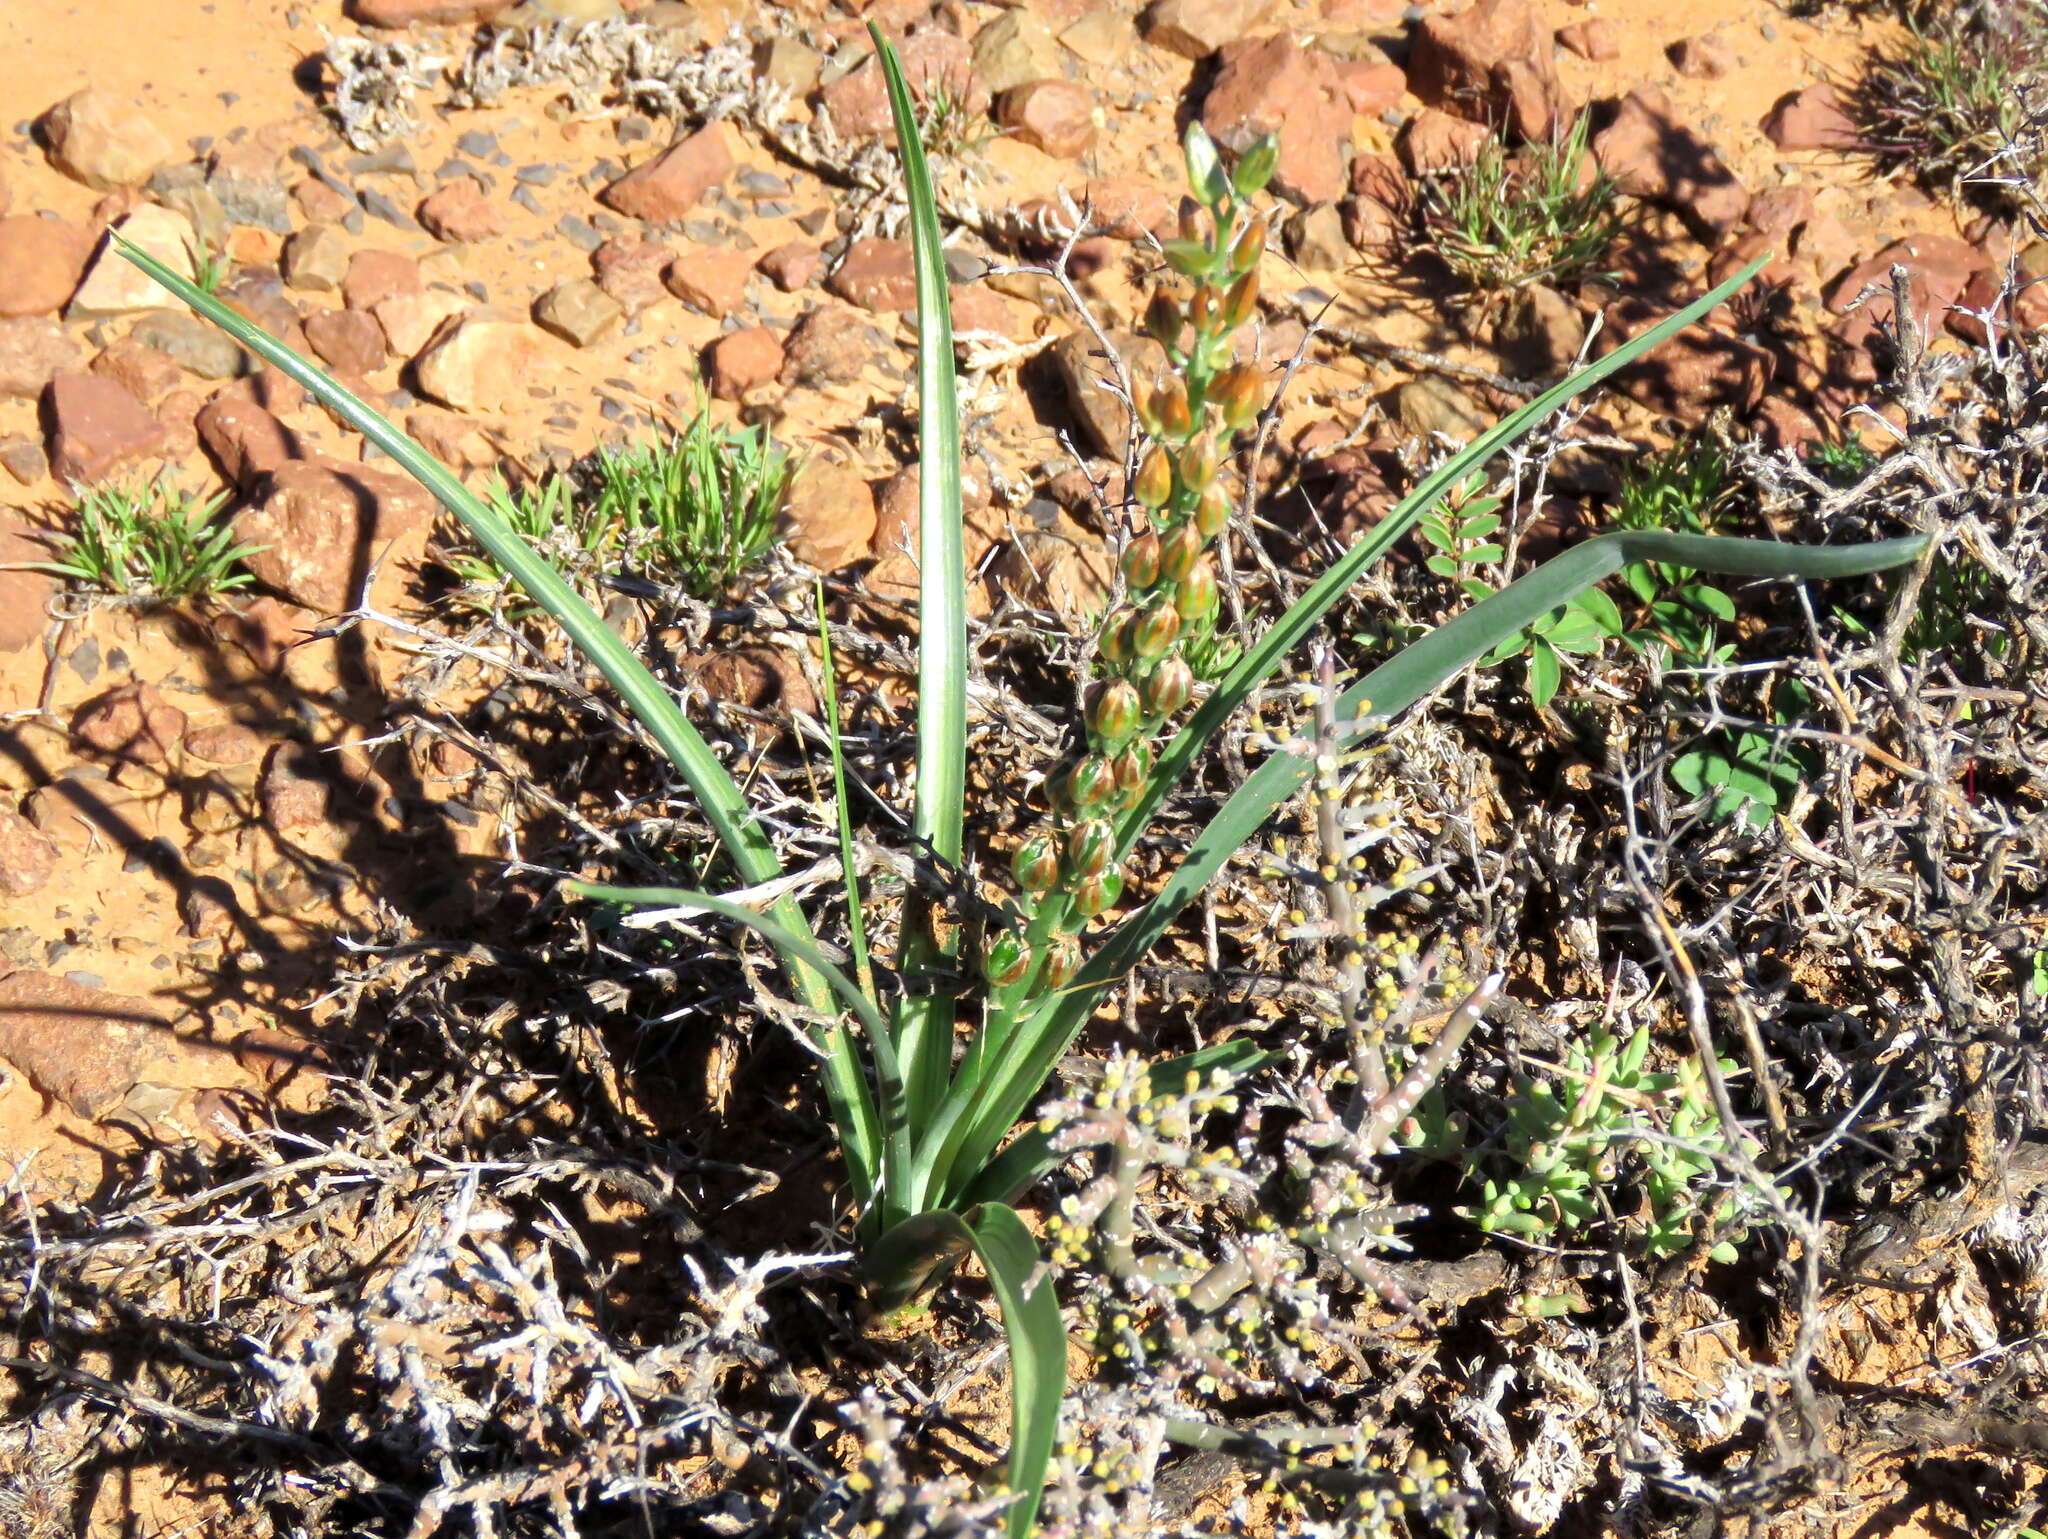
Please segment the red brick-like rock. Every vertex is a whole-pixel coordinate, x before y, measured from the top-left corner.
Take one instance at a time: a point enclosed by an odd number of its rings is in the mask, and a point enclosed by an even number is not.
[[[53,377],[42,396],[43,421],[49,438],[51,470],[60,480],[90,483],[160,448],[164,437],[162,425],[124,386],[109,378],[87,374],[61,374]]]
[[[807,461],[794,481],[785,513],[791,553],[821,571],[832,571],[868,555],[877,524],[873,491],[856,465],[818,454]]]
[[[1281,34],[1228,45],[1219,54],[1221,66],[1201,108],[1203,125],[1218,143],[1240,154],[1265,135],[1282,129],[1279,158],[1272,189],[1303,204],[1333,201],[1344,194],[1352,111],[1345,85],[1334,61],[1325,53],[1305,47],[1291,35]]]
[[[777,379],[788,387],[821,387],[849,383],[859,378],[866,367],[888,356],[889,344],[882,334],[858,312],[838,304],[824,304],[801,317],[785,342],[785,361]]]
[[[816,246],[803,242],[790,242],[772,249],[756,262],[756,268],[771,280],[779,292],[788,293],[806,286],[814,281],[823,268],[823,255]]]
[[[106,691],[81,707],[72,718],[71,734],[81,745],[106,758],[160,768],[172,763],[189,722],[185,712],[165,701],[159,692],[147,685],[131,683]]]
[[[88,365],[90,372],[116,381],[142,402],[155,402],[180,385],[184,374],[175,359],[155,349],[133,341],[119,341],[101,351]]]
[[[476,242],[504,234],[505,222],[500,207],[488,197],[481,183],[471,176],[458,176],[449,180],[422,200],[417,209],[417,219],[428,231],[442,241],[454,243]]]
[[[1621,37],[1619,26],[1611,17],[1595,17],[1558,28],[1555,35],[1558,44],[1579,57],[1592,62],[1609,62],[1619,58]]]
[[[270,412],[252,402],[223,394],[211,400],[197,412],[195,424],[199,439],[227,479],[247,494],[288,461],[306,458],[309,451],[299,435]]]
[[[56,314],[78,287],[94,250],[95,236],[90,230],[67,222],[26,215],[0,219],[0,318]]]
[[[1068,81],[1048,79],[1027,82],[1005,91],[997,103],[997,121],[1021,141],[1058,158],[1074,158],[1084,153],[1095,142],[1096,130],[1092,115],[1094,103],[1092,94],[1084,87]]]
[[[46,972],[18,970],[0,975],[0,1055],[21,1070],[37,1088],[83,1118],[93,1119],[116,1110],[130,1089],[145,1077],[149,1066],[176,1048],[161,1008],[149,999],[121,996]]]
[[[914,309],[917,302],[916,281],[912,249],[907,242],[873,237],[854,241],[828,281],[828,291],[854,305],[875,312],[899,312]]]
[[[1554,68],[1551,34],[1527,0],[1482,0],[1455,16],[1426,16],[1417,30],[1407,66],[1408,87],[1427,104],[1477,122],[1499,124],[1515,135],[1534,142],[1548,139],[1570,117],[1572,106]]]
[[[1743,414],[1757,406],[1773,374],[1773,362],[1768,352],[1721,325],[1699,325],[1683,330],[1615,375],[1616,387],[1639,403],[1688,422],[1715,408],[1725,406]],[[1669,310],[1647,300],[1632,297],[1608,306],[1601,350],[1603,354],[1657,323]]]
[[[1625,97],[1613,121],[1595,136],[1592,147],[1599,166],[1629,194],[1672,208],[1705,243],[1714,244],[1745,215],[1749,192],[1708,142],[1677,118],[1667,98],[1657,87],[1644,85]]]
[[[352,375],[368,375],[383,367],[387,357],[386,341],[383,329],[372,315],[359,310],[316,311],[307,317],[304,328],[308,344],[319,358],[333,368]]]
[[[669,292],[703,313],[719,319],[744,309],[747,281],[754,268],[754,254],[733,248],[711,246],[696,248],[676,257],[665,272],[664,280]]]
[[[1790,92],[1779,98],[1761,124],[1763,132],[1779,150],[1854,150],[1863,146],[1862,134],[1841,103],[1834,85],[1821,83]]]
[[[1270,7],[1270,0],[1154,0],[1139,16],[1139,32],[1145,41],[1194,61],[1202,60],[1232,41],[1242,37]]]
[[[1413,177],[1473,165],[1491,135],[1486,126],[1426,106],[1404,125],[1395,144],[1401,166]]]
[[[619,303],[628,317],[639,315],[669,297],[662,277],[676,254],[664,243],[615,237],[603,243],[591,255],[598,286]]]
[[[1812,188],[1800,185],[1782,185],[1759,190],[1752,195],[1744,220],[1750,228],[1773,236],[1788,237],[1814,217],[1815,197]]]
[[[259,579],[297,603],[325,613],[343,612],[357,603],[357,588],[392,540],[423,539],[435,507],[434,499],[406,476],[322,457],[288,462],[271,474],[263,499],[235,517],[236,539],[265,547],[244,562]]]
[[[706,372],[712,395],[717,399],[738,400],[752,389],[773,382],[783,367],[785,355],[782,343],[771,327],[755,326],[727,333],[716,340],[707,351]]]
[[[50,622],[46,612],[49,599],[55,594],[62,581],[50,574],[26,568],[20,564],[49,561],[51,553],[46,539],[15,515],[0,513],[0,654],[15,653],[41,638]]]
[[[1667,47],[1666,54],[1679,73],[1690,78],[1707,79],[1721,79],[1733,71],[1739,64],[1733,45],[1723,34],[1710,33],[1676,41]]]
[[[915,100],[925,103],[943,92],[972,116],[987,112],[990,102],[989,90],[973,69],[972,48],[964,39],[942,31],[927,31],[902,39],[896,46],[905,79]],[[822,88],[817,97],[839,133],[851,137],[886,135],[893,140],[893,121],[880,61],[872,54],[850,72]]]
[[[59,849],[35,825],[11,808],[0,808],[0,897],[17,898],[30,896],[46,886],[55,869]]]
[[[341,284],[344,303],[350,309],[364,311],[373,309],[382,300],[395,295],[418,293],[424,287],[417,260],[399,253],[366,248],[350,256]]]
[[[722,182],[735,168],[723,124],[715,122],[676,142],[655,159],[633,169],[607,186],[599,195],[601,201],[619,213],[654,224],[667,224],[681,219],[710,188]]]
[[[75,362],[80,348],[56,322],[34,316],[0,320],[0,398],[33,399],[39,396],[52,377]]]
[[[1881,325],[1891,325],[1895,310],[1892,271],[1895,265],[1906,270],[1911,318],[1926,336],[1946,325],[1951,308],[1962,298],[1974,276],[1990,266],[1981,250],[1955,237],[1932,234],[1909,237],[1892,243],[1870,258],[1839,274],[1822,295],[1828,309],[1845,318],[1834,330],[1847,342],[1862,343]]]

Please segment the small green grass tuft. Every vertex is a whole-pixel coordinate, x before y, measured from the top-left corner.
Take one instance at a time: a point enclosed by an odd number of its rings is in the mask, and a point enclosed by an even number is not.
[[[2009,5],[1957,8],[1910,19],[1905,37],[1873,47],[1848,90],[1849,108],[1881,166],[1910,170],[1923,185],[1995,210],[2014,210],[2048,181],[2048,135],[2034,107],[2048,78],[2048,12],[2034,0],[2017,0]]]
[[[228,499],[225,492],[203,499],[179,489],[161,476],[142,483],[78,488],[77,529],[54,536],[57,560],[34,566],[69,578],[87,588],[122,596],[177,602],[240,589],[254,580],[241,561],[265,547],[235,544],[232,523],[217,520]]]
[[[1421,198],[1422,247],[1436,254],[1464,284],[1491,300],[1536,283],[1558,284],[1598,275],[1624,225],[1615,181],[1589,165],[1589,119],[1583,113],[1563,136],[1512,154],[1497,137],[1488,140],[1472,165],[1427,179]]]
[[[569,470],[514,489],[499,481],[486,493],[493,509],[524,541],[586,588],[606,569],[629,566],[705,600],[724,598],[776,540],[796,465],[789,451],[760,428],[726,428],[713,421],[706,407],[681,428],[661,438],[602,449]],[[446,563],[473,596],[505,586],[509,576],[497,561],[479,548],[452,552]]]

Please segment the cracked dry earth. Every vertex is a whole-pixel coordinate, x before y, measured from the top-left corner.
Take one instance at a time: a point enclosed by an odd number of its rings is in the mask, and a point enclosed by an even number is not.
[[[143,1163],[193,1158],[319,1100],[329,1041],[350,1027],[334,982],[345,941],[405,934],[455,946],[490,935],[531,892],[503,874],[538,828],[593,813],[534,793],[502,676],[431,655],[427,634],[456,633],[434,507],[275,373],[259,370],[107,254],[110,227],[182,262],[224,258],[223,294],[265,328],[316,355],[467,476],[545,469],[697,409],[767,427],[806,458],[766,587],[802,602],[804,570],[829,572],[841,601],[900,619],[915,576],[902,543],[914,503],[909,259],[892,221],[880,88],[863,29],[877,20],[970,122],[941,162],[953,242],[978,610],[1022,602],[1081,622],[1104,597],[1108,560],[1094,488],[1119,484],[1124,416],[1058,283],[1029,271],[1083,217],[1072,282],[1113,331],[1128,337],[1178,189],[1177,125],[1194,112],[1228,145],[1281,125],[1284,235],[1264,270],[1261,355],[1305,360],[1279,410],[1274,474],[1311,485],[1330,524],[1354,529],[1388,507],[1403,447],[1471,436],[1571,362],[1596,314],[1625,330],[1769,249],[1793,319],[1767,347],[1725,318],[1602,401],[1597,431],[1652,442],[1713,415],[1773,444],[1818,438],[1868,383],[1869,313],[1851,302],[1898,259],[1926,277],[1931,324],[2010,252],[2015,236],[1847,156],[1825,89],[1889,23],[1843,10],[1802,17],[1760,0],[1488,0],[1481,8],[1375,0],[1160,0],[1145,9],[1063,0],[691,5],[684,0],[216,0],[9,0],[0,37],[0,560],[37,561],[72,512],[66,484],[158,474],[228,498],[258,581],[228,600],[169,608],[110,601],[17,566],[0,572],[0,1179],[12,1208],[91,1203]],[[1604,104],[1596,148],[1631,196],[1636,225],[1613,281],[1477,318],[1398,256],[1394,235],[1416,173],[1466,153],[1489,114],[1544,133],[1582,103]],[[1841,1381],[1899,1383],[1985,1345],[1982,1302],[1960,1297],[1932,1325],[1909,1291],[1846,1295],[1821,1355]],[[223,1491],[151,1470],[145,1453],[95,1486],[68,1533],[231,1533]],[[815,658],[700,631],[675,639],[705,693],[768,714],[814,701]],[[1694,1400],[1720,1381],[1738,1327],[1704,1300],[1697,1320],[1666,1321],[1665,1391]],[[625,94],[602,68],[631,28],[696,68],[697,101]],[[1839,1534],[1958,1532],[1885,1515],[1899,1466],[1879,1461]],[[1919,1449],[2037,1434],[1939,1425],[1884,1432]],[[1417,46],[1424,22],[1450,17],[1487,76]]]

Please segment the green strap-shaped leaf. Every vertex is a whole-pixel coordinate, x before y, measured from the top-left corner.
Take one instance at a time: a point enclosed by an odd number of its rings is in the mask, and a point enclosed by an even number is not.
[[[1925,535],[1845,547],[1810,547],[1758,540],[1622,530],[1586,540],[1421,638],[1346,690],[1339,700],[1338,719],[1362,731],[1362,719],[1381,722],[1405,710],[1505,639],[1633,561],[1675,561],[1703,571],[1752,577],[1825,579],[1860,575],[1906,564],[1926,547]],[[1047,1000],[1016,1032],[1017,1049],[991,1062],[991,1073],[944,1110],[948,1125],[936,1134],[945,1140],[933,1163],[958,1174],[955,1186],[966,1192],[1094,1010],[1101,994],[1148,953],[1180,911],[1204,890],[1224,863],[1299,789],[1314,768],[1308,756],[1279,751],[1258,767],[1195,839],[1183,861],[1158,894],[1122,924],[1059,995]]]
[[[932,181],[911,96],[894,50],[871,22],[869,29],[884,71],[905,179],[917,283],[920,471],[917,768],[913,831],[922,852],[957,870],[962,855],[966,770],[967,651],[961,450],[948,286]],[[895,1016],[913,1126],[922,1122],[944,1093],[952,1062],[955,1003],[952,990],[924,988],[898,995]],[[902,968],[908,974],[953,973],[957,931],[949,924],[944,941],[935,938],[923,906],[913,894],[906,907]],[[886,1194],[915,1206],[921,1198],[907,1191]]]
[[[981,1257],[996,1296],[1008,1341],[1012,1380],[1012,1439],[1007,1482],[1018,1497],[1007,1513],[1006,1527],[1011,1539],[1025,1539],[1033,1530],[1055,1442],[1066,1379],[1066,1335],[1049,1273],[1028,1229],[1013,1209],[999,1203],[984,1203],[962,1213],[942,1210],[916,1214],[880,1238],[867,1252],[871,1276],[881,1268],[870,1289],[877,1307],[901,1307],[972,1248]]]

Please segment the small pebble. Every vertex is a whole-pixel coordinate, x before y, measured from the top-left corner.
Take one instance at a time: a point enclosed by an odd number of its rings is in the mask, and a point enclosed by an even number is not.
[[[88,638],[72,651],[68,660],[69,666],[81,681],[89,685],[98,677],[101,667],[101,650],[96,639]]]
[[[561,169],[553,164],[537,163],[519,167],[514,174],[515,181],[526,185],[544,187],[553,185]]]
[[[478,159],[489,160],[499,152],[498,142],[494,134],[481,130],[469,130],[457,138],[456,147],[463,154]]]
[[[519,185],[512,190],[511,200],[536,215],[545,215],[545,210],[529,186]]]
[[[400,229],[412,232],[420,231],[421,227],[413,217],[386,195],[375,189],[366,189],[359,194],[364,208],[371,216],[376,217]]]
[[[603,244],[604,236],[587,221],[574,214],[565,214],[555,226],[556,233],[580,250],[590,253]]]

